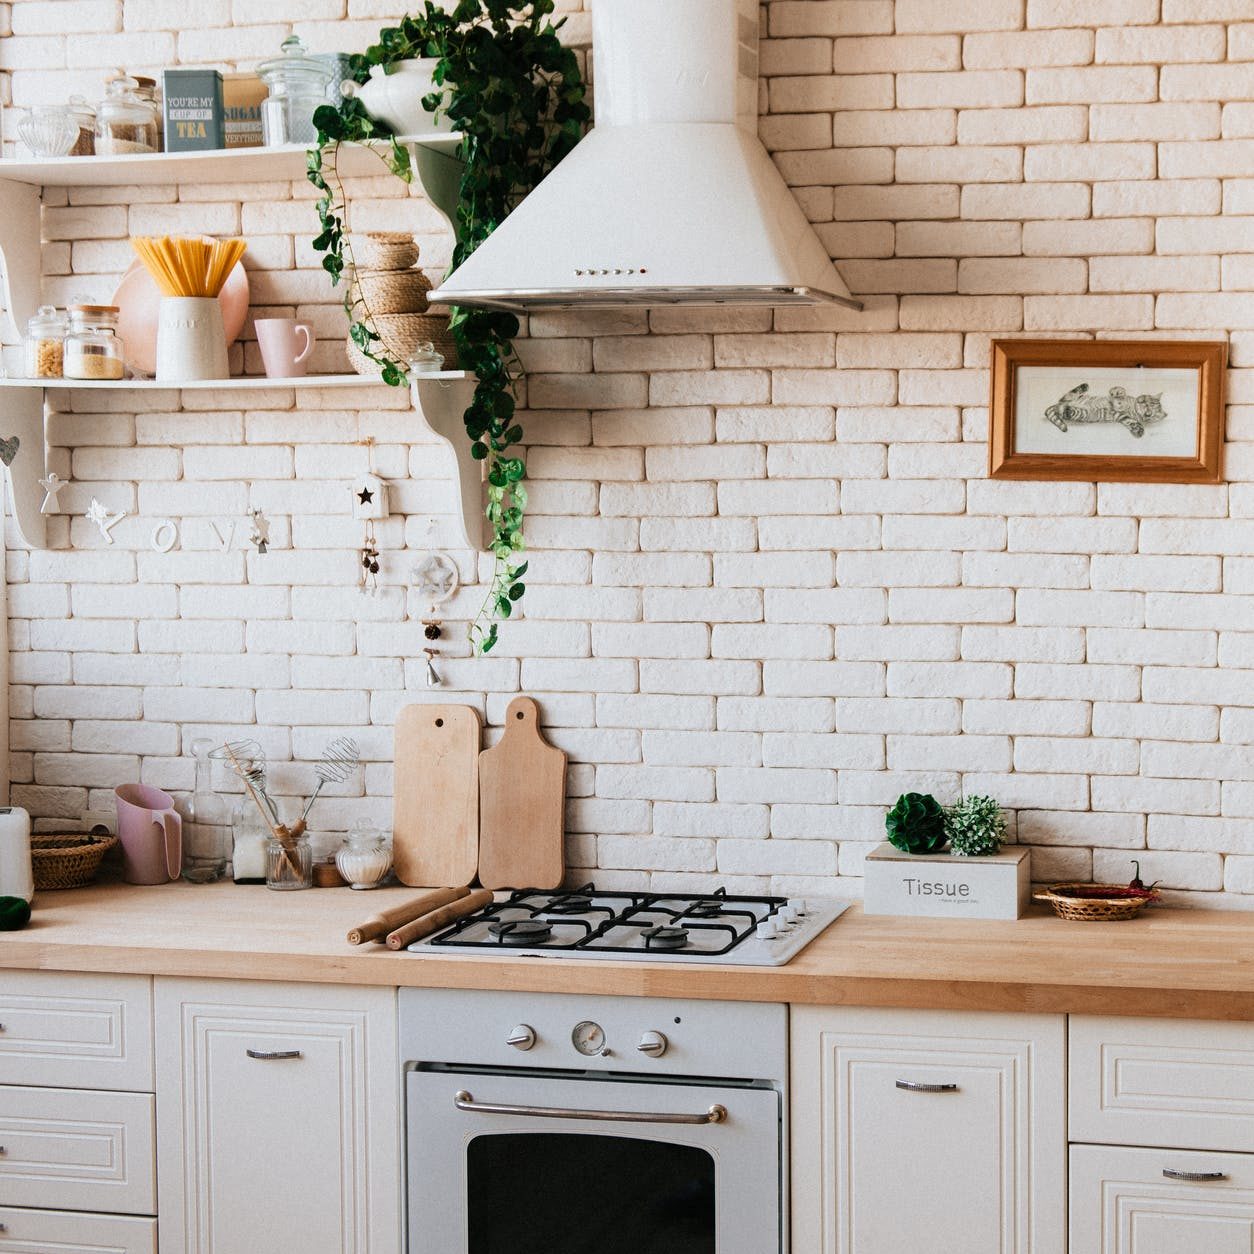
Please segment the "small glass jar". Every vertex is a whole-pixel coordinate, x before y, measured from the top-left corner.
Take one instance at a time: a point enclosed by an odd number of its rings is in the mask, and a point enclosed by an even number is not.
[[[362,890],[378,887],[388,876],[392,865],[392,854],[387,834],[372,822],[353,826],[335,856],[336,865],[340,873],[353,889]]]
[[[233,841],[232,866],[234,882],[245,884],[261,884],[266,882],[267,860],[266,846],[271,838],[271,828],[263,822],[254,802],[246,796],[236,804],[232,816],[232,833]]]
[[[74,95],[70,97],[67,109],[70,115],[76,122],[79,128],[78,137],[68,156],[89,156],[95,154],[95,140],[96,110],[82,95]]]
[[[438,373],[443,369],[445,357],[436,350],[433,342],[427,341],[419,344],[409,359],[410,371],[415,374]]]
[[[25,375],[30,378],[60,378],[63,374],[63,357],[66,328],[64,316],[53,306],[44,304],[28,321],[24,341]]]
[[[83,305],[69,306],[69,329],[64,341],[63,372],[65,377],[86,380],[121,380],[124,372],[124,346],[116,331],[119,311],[117,306]]]
[[[302,40],[294,34],[283,41],[280,56],[258,66],[257,72],[268,88],[269,95],[262,103],[263,142],[267,146],[290,144],[311,144],[316,141],[317,131],[312,119],[314,110],[327,103],[327,88],[334,71],[324,60],[309,55]]]
[[[164,151],[163,137],[164,133],[163,116],[161,104],[160,90],[156,78],[140,75],[133,75],[136,86],[134,93],[137,97],[150,105],[153,111],[157,129],[156,151]]]
[[[313,857],[311,844],[307,835],[290,837],[286,844],[273,836],[266,842],[266,884],[268,888],[276,890],[308,889],[312,886]]]
[[[154,104],[137,94],[138,85],[134,78],[123,76],[113,80],[108,84],[106,97],[97,108],[95,149],[96,155],[130,155],[156,152],[158,144],[157,114]]]

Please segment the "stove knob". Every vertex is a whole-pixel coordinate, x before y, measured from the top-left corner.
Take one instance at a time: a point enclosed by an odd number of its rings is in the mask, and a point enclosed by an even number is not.
[[[791,903],[780,907],[777,913],[777,918],[782,924],[791,925],[795,923],[798,917],[798,913],[795,908]]]
[[[519,1024],[513,1028],[506,1039],[508,1044],[521,1051],[528,1051],[535,1046],[537,1038],[533,1028],[525,1024]]]
[[[778,930],[775,918],[771,917],[763,920],[756,925],[756,934],[760,939],[769,940],[775,939],[778,935]]]
[[[808,912],[808,907],[805,899],[792,899],[786,904],[794,910],[796,917],[804,917]]]
[[[667,1037],[663,1033],[656,1031],[646,1031],[642,1035],[637,1047],[638,1051],[654,1057],[660,1057],[666,1052],[669,1044]]]

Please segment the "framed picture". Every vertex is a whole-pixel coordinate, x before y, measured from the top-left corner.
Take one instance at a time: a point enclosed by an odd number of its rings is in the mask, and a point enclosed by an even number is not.
[[[1007,479],[1221,483],[1224,430],[1224,387],[1227,345],[1222,342],[1024,340],[995,340],[992,345],[989,477]]]

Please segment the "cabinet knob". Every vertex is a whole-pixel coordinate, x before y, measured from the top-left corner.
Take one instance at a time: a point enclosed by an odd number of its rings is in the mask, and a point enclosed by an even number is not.
[[[301,1050],[270,1051],[249,1049],[245,1050],[247,1055],[251,1059],[266,1061],[299,1059],[303,1056]]]
[[[895,1083],[896,1088],[907,1091],[929,1093],[958,1092],[958,1085],[953,1083],[938,1084],[914,1082],[898,1079]]]
[[[1196,1182],[1224,1180],[1228,1178],[1227,1174],[1221,1171],[1207,1172],[1196,1172],[1164,1168],[1162,1172],[1163,1177],[1174,1180]]]

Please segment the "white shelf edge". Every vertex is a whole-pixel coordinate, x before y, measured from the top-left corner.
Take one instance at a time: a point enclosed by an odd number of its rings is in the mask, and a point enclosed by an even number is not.
[[[281,379],[273,379],[266,376],[239,376],[226,379],[176,383],[153,380],[93,380],[6,378],[0,379],[0,387],[8,388],[60,390],[125,390],[140,391],[221,390],[266,390],[352,387],[357,386],[386,387],[378,377],[354,375],[318,375]],[[419,376],[418,382],[450,382],[466,380],[472,376],[463,371],[440,371]]]

